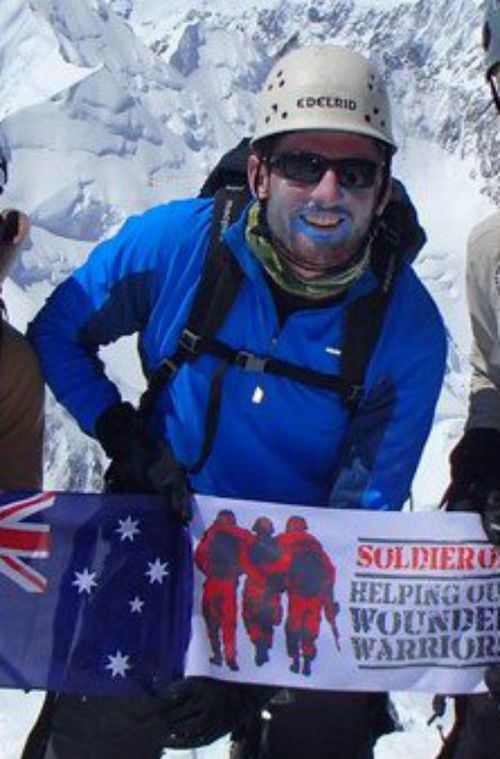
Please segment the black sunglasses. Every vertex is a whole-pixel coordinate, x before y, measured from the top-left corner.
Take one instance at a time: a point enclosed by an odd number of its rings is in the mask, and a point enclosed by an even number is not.
[[[297,151],[275,153],[268,158],[268,165],[285,178],[291,181],[307,184],[318,184],[329,169],[333,170],[340,185],[349,190],[373,187],[382,164],[369,159],[351,157],[335,159],[329,159],[322,155],[314,153]]]

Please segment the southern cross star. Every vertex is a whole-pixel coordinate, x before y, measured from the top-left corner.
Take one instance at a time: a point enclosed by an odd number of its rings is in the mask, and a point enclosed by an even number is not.
[[[138,528],[139,520],[135,520],[129,515],[126,519],[118,520],[119,526],[115,531],[119,533],[121,541],[130,540],[132,543],[136,535],[140,533],[140,529]]]
[[[141,614],[142,613],[145,602],[142,600],[137,596],[134,599],[128,602],[130,607],[131,613],[137,613]]]
[[[160,558],[156,558],[154,563],[148,562],[148,570],[145,574],[149,577],[150,584],[157,582],[162,584],[164,577],[169,575],[168,562],[161,563]]]
[[[96,572],[90,572],[88,568],[84,568],[83,572],[75,572],[75,580],[71,583],[78,588],[78,594],[86,593],[90,595],[90,594],[94,586],[97,586],[97,582],[95,580]]]
[[[115,655],[108,655],[108,663],[104,668],[111,670],[111,676],[114,678],[118,676],[125,678],[127,670],[131,669],[133,667],[129,662],[129,655],[124,655],[119,649]]]

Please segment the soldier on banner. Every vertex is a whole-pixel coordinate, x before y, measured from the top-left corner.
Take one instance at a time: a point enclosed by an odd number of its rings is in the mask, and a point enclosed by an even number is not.
[[[284,588],[284,577],[290,562],[290,556],[279,545],[277,539],[273,537],[274,529],[273,521],[265,516],[260,516],[255,522],[252,529],[254,537],[244,553],[243,567],[246,577],[243,592],[243,620],[249,637],[255,648],[255,664],[260,667],[269,661],[269,653],[273,645],[274,628],[281,623],[283,616],[281,594]]]
[[[335,567],[318,539],[309,533],[307,521],[302,516],[291,516],[287,521],[285,533],[278,537],[278,543],[291,558],[286,578],[286,589],[288,597],[288,613],[286,623],[286,633],[287,651],[292,660],[290,671],[308,676],[311,674],[311,664],[317,654],[316,642],[319,635],[323,612],[331,624],[335,626],[335,603],[333,599],[333,589],[335,581]],[[336,638],[338,646],[338,632]]]
[[[238,671],[236,640],[237,616],[237,596],[238,582],[243,570],[242,556],[245,543],[249,541],[250,533],[237,525],[235,513],[227,508],[218,512],[214,522],[206,531],[196,549],[194,556],[195,563],[206,577],[203,588],[202,610],[212,651],[211,664],[222,666],[224,656],[227,666],[233,671]]]

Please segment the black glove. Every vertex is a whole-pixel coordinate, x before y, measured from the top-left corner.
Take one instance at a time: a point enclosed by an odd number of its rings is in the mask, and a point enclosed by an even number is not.
[[[452,452],[450,458],[452,482],[459,491],[472,482],[479,482],[485,480],[496,480],[500,486],[500,431],[493,428],[471,428],[466,430],[462,438]]]
[[[497,706],[500,710],[500,665],[490,665],[487,669],[485,675],[485,682],[490,692],[491,696],[496,703]]]
[[[20,211],[8,209],[0,214],[0,244],[7,245],[13,244],[21,231],[21,226],[22,216]]]
[[[119,403],[108,408],[99,418],[96,424],[96,435],[111,463],[105,474],[105,491],[117,493],[156,494],[166,496],[173,513],[183,521],[188,522],[192,516],[191,493],[185,470],[176,462],[171,449],[166,443],[158,441],[151,437],[141,416],[130,403]]]
[[[184,749],[195,748],[207,745],[236,729],[253,716],[272,698],[277,689],[272,687],[264,686],[246,685],[221,681],[200,677],[190,677],[173,683],[162,698],[164,705],[162,711],[167,723],[168,736],[165,744],[166,748]]]
[[[469,428],[450,455],[451,475],[451,482],[443,499],[447,509],[451,511],[466,511],[479,513],[482,519],[484,529],[490,542],[500,546],[500,431],[492,428]]]

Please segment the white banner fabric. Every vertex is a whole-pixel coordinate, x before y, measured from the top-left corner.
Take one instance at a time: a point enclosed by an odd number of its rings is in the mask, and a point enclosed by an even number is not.
[[[197,496],[193,525],[195,574],[192,634],[187,660],[187,673],[240,682],[273,684],[289,687],[365,691],[420,691],[452,694],[484,691],[484,667],[500,659],[500,552],[487,542],[478,515],[435,512],[400,513],[319,509]]]

